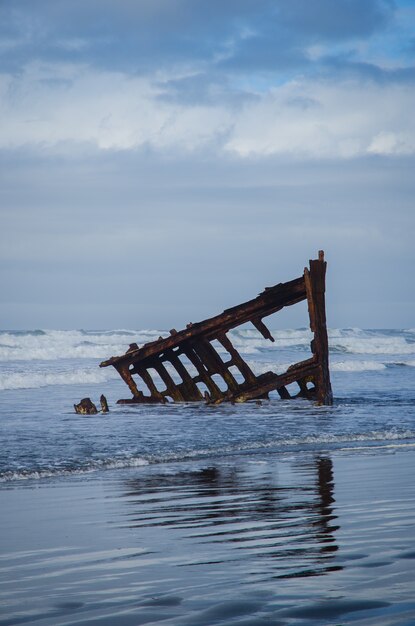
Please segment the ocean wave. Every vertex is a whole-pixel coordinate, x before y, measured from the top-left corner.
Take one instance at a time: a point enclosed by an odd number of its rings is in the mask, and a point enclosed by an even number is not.
[[[243,329],[230,331],[230,336],[235,348],[244,354],[256,354],[265,351],[274,351],[285,348],[305,350],[309,350],[312,335],[310,329],[296,329],[272,330],[271,333],[275,341],[271,342],[263,337],[256,329]]]
[[[390,331],[363,331],[354,329],[352,332],[339,329],[329,331],[329,344],[331,352],[338,352],[352,354],[394,355],[399,354],[405,355],[415,353],[415,344],[407,341],[405,337],[400,334],[395,333],[391,334]]]
[[[352,372],[375,371],[379,371],[384,370],[388,367],[384,363],[375,361],[339,361],[330,363],[330,370],[340,372]]]
[[[0,330],[0,336],[4,334],[14,336],[20,337],[29,336],[42,336],[47,334],[47,331],[39,329],[38,329],[33,330]]]
[[[29,360],[53,360],[75,358],[105,359],[113,355],[123,354],[131,343],[135,342],[140,345],[154,340],[166,333],[158,330],[130,331],[92,331],[72,330],[68,331],[54,330],[47,330],[39,332],[18,332],[5,331],[0,333],[0,361]]]
[[[55,466],[57,467],[9,469],[0,472],[0,482],[7,482],[15,480],[43,479],[62,476],[87,474],[101,470],[125,469],[143,467],[148,465],[198,460],[210,457],[244,455],[266,453],[277,453],[296,452],[319,449],[329,449],[360,448],[355,445],[365,443],[364,449],[371,448],[371,442],[380,445],[390,447],[394,445],[399,448],[405,441],[407,445],[414,445],[415,431],[411,430],[399,431],[393,430],[358,433],[311,435],[264,441],[251,441],[244,444],[221,446],[210,448],[167,453],[159,456],[147,455],[130,456],[122,458],[118,457],[103,459],[94,459],[69,467]]]
[[[84,369],[72,370],[65,372],[8,372],[0,374],[0,390],[23,389],[32,389],[42,387],[60,385],[95,384],[99,384],[107,382],[113,375],[111,371],[97,369]]]
[[[54,360],[74,358],[83,359],[106,359],[111,356],[123,354],[131,343],[136,343],[140,346],[155,340],[160,336],[168,336],[167,332],[154,329],[137,330],[118,329],[101,331],[69,330],[0,331],[0,361],[39,360]],[[329,344],[332,354],[403,355],[415,355],[415,344],[408,335],[409,331],[369,331],[354,329],[329,329]],[[273,358],[279,350],[288,350],[309,353],[312,335],[309,329],[288,329],[271,331],[275,339],[274,344],[265,338],[255,329],[238,329],[230,331],[229,335],[236,349],[245,355],[263,355],[269,353]],[[219,342],[214,343],[220,354],[227,354]]]
[[[91,461],[89,464],[77,467],[69,468],[56,467],[56,468],[9,470],[0,473],[0,482],[7,482],[15,480],[35,480],[63,476],[73,476],[91,473],[104,469],[121,469],[139,467],[149,465],[149,461],[143,458],[138,457],[129,459],[108,459]]]
[[[365,360],[351,360],[349,361],[331,361],[330,366],[330,370],[334,372],[353,372],[376,371],[386,370],[389,364],[377,361]],[[282,363],[278,362],[264,362],[253,360],[248,360],[247,363],[257,375],[265,373],[269,371],[280,374],[286,371],[295,361]]]

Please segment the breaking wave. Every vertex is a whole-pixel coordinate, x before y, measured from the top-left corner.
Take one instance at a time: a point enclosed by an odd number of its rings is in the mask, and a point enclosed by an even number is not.
[[[156,339],[161,335],[167,334],[157,330],[130,331],[126,330],[96,331],[70,330],[66,331],[58,330],[47,330],[43,331],[0,331],[0,361],[29,360],[52,360],[74,358],[104,359],[110,356],[124,353],[131,342],[135,342],[140,345]]]
[[[360,449],[369,450],[376,447],[410,447],[415,446],[415,430],[405,430],[400,432],[396,430],[385,430],[383,431],[373,431],[357,434],[328,434],[293,437],[282,439],[274,439],[266,442],[260,441],[253,441],[240,445],[230,445],[219,447],[167,453],[159,456],[150,455],[130,456],[123,458],[116,458],[96,459],[64,467],[60,466],[33,469],[17,468],[0,472],[0,482],[6,482],[16,480],[35,480],[70,475],[74,476],[87,474],[102,470],[126,469],[164,463],[172,463],[192,460],[197,461],[207,457],[244,454],[248,453],[251,455],[277,452],[284,453],[328,449],[346,450],[351,449]]]
[[[351,372],[380,371],[385,370],[389,367],[415,367],[415,360],[403,361],[389,361],[359,360],[343,360],[339,361],[332,359],[330,363],[330,370],[333,372]],[[247,362],[253,371],[257,374],[262,374],[271,371],[277,374],[285,372],[295,361],[282,363],[278,362],[265,362],[248,359]]]
[[[104,331],[64,330],[0,331],[0,390],[31,389],[49,386],[88,384],[100,384],[119,378],[113,368],[99,369],[99,362],[112,356],[123,354],[131,343],[142,345],[169,334],[165,331],[151,329],[139,330],[118,329]],[[391,367],[415,367],[415,333],[409,331],[347,329],[330,329],[329,337],[331,355],[330,364],[332,372],[380,372]],[[256,329],[242,328],[229,333],[235,347],[245,358],[256,374],[272,371],[281,374],[293,363],[309,357],[311,334],[309,329],[289,329],[272,331],[275,342],[264,339]],[[221,344],[214,340],[214,345],[225,361],[231,358]],[[177,377],[177,372],[166,362],[167,368],[173,378]],[[198,374],[189,363],[188,368],[192,375]]]
[[[149,464],[148,460],[139,457],[127,460],[114,459],[98,460],[90,462],[89,464],[77,467],[70,467],[64,468],[60,467],[50,468],[44,468],[36,470],[18,469],[14,470],[10,470],[0,473],[0,482],[6,482],[14,480],[24,480],[50,478],[57,476],[73,476],[86,474],[105,469],[121,469],[129,467],[141,467]]]
[[[23,389],[31,389],[50,386],[59,385],[96,384],[107,382],[113,375],[111,371],[101,370],[98,367],[93,369],[80,369],[72,371],[62,372],[9,372],[0,374],[0,390]]]
[[[105,359],[113,355],[123,354],[131,343],[136,343],[141,346],[145,343],[156,340],[160,336],[167,336],[168,332],[157,330],[135,330],[119,329],[103,331],[70,330],[0,331],[0,361],[31,360],[52,360],[73,358],[84,359]],[[353,328],[354,329],[329,329],[329,340],[330,350],[334,354],[375,355],[415,355],[415,338],[412,331],[371,331]],[[235,348],[244,354],[274,354],[283,349],[304,352],[309,352],[311,333],[309,329],[272,330],[275,342],[264,339],[256,329],[239,329],[229,332]]]

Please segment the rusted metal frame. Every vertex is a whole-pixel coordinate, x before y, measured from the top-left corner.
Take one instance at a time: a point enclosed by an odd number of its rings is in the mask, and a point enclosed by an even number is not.
[[[183,382],[177,385],[177,386],[185,396],[186,401],[198,401],[203,400],[203,396],[194,380],[181,361],[179,357],[180,353],[176,353],[172,350],[167,350],[163,352],[162,358],[170,363],[174,368],[182,380]]]
[[[301,369],[300,368],[292,372],[288,371],[283,374],[279,375],[272,372],[268,372],[258,377],[258,384],[252,386],[250,390],[245,391],[237,397],[233,398],[235,402],[244,402],[248,400],[255,399],[261,394],[282,388],[289,384],[296,382],[301,379],[316,375],[317,367],[316,365],[307,365]]]
[[[286,306],[291,306],[307,298],[304,281],[304,276],[265,290],[257,298],[227,310],[221,314],[205,321],[193,324],[181,331],[173,333],[170,337],[145,344],[142,348],[128,351],[125,355],[111,358],[101,363],[102,367],[122,362],[133,363],[136,356],[143,359],[171,348],[178,346],[185,340],[203,336],[214,338],[219,332],[226,332],[240,325],[253,319],[261,319],[274,313]]]
[[[227,333],[220,333],[216,336],[218,340],[227,351],[230,355],[232,359],[228,366],[232,365],[236,366],[242,375],[245,381],[252,383],[256,381],[256,376],[249,366],[243,359],[230,340],[226,334]]]
[[[292,399],[292,397],[291,395],[285,386],[282,386],[277,388],[277,391],[281,399]]]
[[[318,365],[315,377],[316,397],[318,404],[325,405],[331,405],[333,401],[328,362],[329,356],[328,340],[325,309],[325,277],[327,264],[324,260],[324,252],[319,250],[319,256],[318,260],[310,260],[310,269],[304,268],[304,275],[310,322],[310,327],[314,335],[311,345],[311,349]]]
[[[235,392],[239,391],[239,385],[223,361],[210,342],[206,340],[201,339],[190,344],[195,352],[203,363],[207,366],[208,372],[211,376],[217,374],[223,379],[231,392]]]
[[[116,403],[122,404],[149,403],[160,402],[159,399],[152,396],[145,396],[141,390],[139,390],[135,381],[132,376],[133,371],[129,368],[128,364],[117,364],[116,369],[122,378],[126,383],[130,389],[133,395],[133,397],[129,399],[121,399]]]
[[[297,396],[292,396],[287,389],[286,385],[296,382],[300,387],[300,381],[314,379],[314,374],[316,370],[316,361],[314,356],[298,363],[291,365],[286,372],[278,375],[273,372],[267,372],[259,376],[250,384],[240,385],[241,393],[232,395],[231,400],[236,402],[245,401],[245,399],[255,399],[261,397],[266,397],[270,391],[276,390],[282,399],[290,399]]]
[[[136,402],[146,402],[151,399],[152,401],[165,402],[164,396],[169,395],[175,401],[184,401],[185,397],[180,389],[180,385],[176,385],[163,363],[159,358],[154,357],[153,359],[147,359],[144,361],[135,360],[131,366],[131,369],[127,367],[117,367],[117,370],[129,387],[132,392]],[[158,390],[148,371],[149,367],[155,369],[166,386],[166,390],[162,392]],[[151,396],[145,396],[143,392],[139,390],[135,381],[132,376],[133,373],[138,375],[149,389]]]
[[[138,374],[142,379],[149,390],[152,398],[157,401],[164,403],[166,401],[163,395],[157,388],[152,378],[147,369],[149,367],[153,367],[153,364],[145,364],[142,362],[138,362],[133,365],[132,373]]]
[[[169,337],[147,344],[141,348],[132,344],[125,355],[104,361],[101,366],[114,365],[134,395],[130,402],[165,402],[165,396],[171,396],[175,401],[203,399],[197,383],[202,381],[209,390],[208,401],[216,403],[226,400],[241,401],[267,396],[269,391],[276,390],[282,398],[291,398],[286,386],[296,381],[300,389],[299,395],[310,398],[317,397],[319,404],[332,404],[332,397],[328,365],[328,346],[324,299],[326,265],[322,251],[317,261],[310,261],[310,270],[305,268],[303,277],[266,289],[257,298],[227,310],[215,317],[196,324],[188,324],[186,329],[178,332],[173,329]],[[311,345],[313,355],[311,359],[292,365],[284,374],[278,375],[271,371],[257,377],[245,362],[226,335],[227,331],[249,321],[268,339],[273,340],[272,335],[261,319],[285,307],[290,306],[307,298],[311,327],[314,337]],[[230,354],[232,360],[224,362],[210,342],[214,339],[218,340]],[[147,369],[151,367],[156,370],[166,385],[166,390],[160,393]],[[149,389],[152,396],[144,396],[131,376],[137,372]],[[199,375],[193,378],[179,359],[178,354],[184,354],[196,369]],[[176,384],[164,366],[163,361],[169,361],[182,379],[182,383]],[[223,393],[211,377],[216,374],[220,375],[229,388]],[[233,364],[240,371],[245,381],[239,385],[229,369]],[[311,380],[316,387],[308,390],[307,385]]]
[[[170,396],[175,402],[188,401],[201,401],[203,397],[190,375],[177,357],[176,358],[173,352],[169,355],[163,354],[158,357],[154,357],[151,359],[146,359],[145,362],[137,362],[133,370],[141,377],[150,390],[152,398],[161,402],[166,401],[166,396]],[[149,368],[153,368],[158,374],[166,385],[166,389],[163,392],[158,390],[148,371]],[[184,382],[176,383],[164,365],[163,361],[169,361],[178,372]]]
[[[208,392],[209,395],[208,400],[219,401],[224,399],[225,395],[211,378],[206,367],[203,362],[190,344],[187,342],[182,346],[182,351],[196,369],[199,376],[192,380],[196,382],[200,381],[204,383],[209,391]]]
[[[282,377],[270,372],[271,380],[267,379],[267,375],[256,377],[225,335],[220,333],[217,338],[227,350],[232,358],[232,364],[235,360],[243,370],[245,365],[249,373],[248,384],[239,385],[209,341],[200,339],[196,342],[186,342],[188,348],[182,351],[197,369],[199,375],[198,379],[204,382],[210,393],[210,399],[216,403],[225,400],[237,400],[242,398],[266,396],[269,391],[276,389],[281,397],[286,399],[291,397],[282,381]],[[168,373],[157,358],[147,359],[142,360],[134,359],[133,372],[139,375],[149,389],[153,401],[165,402],[165,395],[169,395],[176,401],[190,399],[181,393]],[[172,350],[163,352],[163,358],[170,360],[182,378],[188,376],[187,383],[191,382],[197,387],[195,382]],[[159,392],[147,369],[150,367],[154,368],[165,382],[167,388],[165,392]],[[210,376],[217,373],[224,379],[229,388],[229,392],[222,392]],[[300,378],[303,374],[303,364],[299,363],[291,367],[290,382]],[[145,402],[148,397],[137,391],[132,393],[138,399],[140,394]],[[315,363],[315,356],[303,363],[306,365]],[[128,378],[132,379],[130,370],[128,370]],[[201,399],[198,387],[197,399]]]
[[[303,378],[296,381],[300,389],[300,391],[297,395],[296,397],[302,397],[308,399],[312,399],[314,398],[316,393],[315,382],[314,378],[310,377],[308,378]],[[306,386],[308,382],[312,382],[314,383],[314,387],[310,389]]]
[[[313,354],[313,356],[309,358],[299,362],[293,364],[288,367],[287,372],[294,373],[298,371],[302,372],[303,369],[307,367],[312,367],[316,365],[317,365],[317,360],[315,356]]]
[[[219,334],[217,338],[231,356],[231,361],[227,362],[226,364],[228,368],[232,365],[236,367],[240,372],[244,379],[244,382],[239,384],[240,391],[242,392],[250,388],[250,386],[258,382],[258,378],[254,373],[235,348],[229,339],[226,334]],[[268,399],[268,393],[265,393],[257,397],[264,399]]]
[[[133,378],[128,364],[121,363],[114,366],[120,375],[131,391],[134,397],[138,398],[143,396],[143,392],[139,390],[135,381]]]
[[[268,399],[268,395],[269,391],[275,389],[275,387],[270,388],[270,383],[274,383],[276,374],[272,372],[267,372],[256,377],[255,382],[251,383],[244,382],[239,386],[239,390],[232,393],[230,389],[223,398],[215,402],[215,405],[225,400],[233,402],[244,402],[245,395],[247,399]]]
[[[159,358],[154,358],[151,362],[150,367],[154,368],[162,379],[166,386],[166,391],[159,392],[164,396],[169,396],[176,402],[185,401],[187,396],[181,392],[180,385],[177,385],[165,367],[161,359]]]
[[[226,333],[235,328],[249,322],[262,334],[263,332],[271,334],[269,330],[262,321],[262,319],[280,311],[286,307],[292,306],[307,299],[305,288],[304,277],[304,276],[291,282],[296,282],[296,290],[300,287],[297,281],[301,281],[302,285],[299,295],[296,291],[292,293],[282,301],[279,293],[279,299],[262,305],[258,307],[251,313],[247,310],[237,313],[230,320],[231,312],[246,306],[240,305],[231,309],[226,310],[220,315],[216,319],[222,318],[222,322],[207,330],[201,335],[206,339],[211,341],[217,338],[219,334]],[[276,288],[266,288],[254,302],[270,292]],[[198,327],[198,324],[191,324],[192,328]],[[259,322],[260,329],[254,324]],[[263,337],[269,340],[269,335]],[[281,285],[284,286],[288,285],[288,282]],[[280,285],[275,286],[280,288]]]
[[[144,354],[142,354],[146,347],[145,345],[143,348],[130,350],[126,354],[121,357],[114,357],[108,361],[103,362],[100,366],[114,365],[132,392],[134,397],[138,398],[143,397],[143,393],[137,389],[136,383],[132,377],[128,366],[133,365],[135,371],[144,381],[146,385],[151,391],[151,397],[160,399],[161,394],[157,389],[154,384],[151,385],[149,375],[142,367],[138,367],[138,363],[143,361],[149,358]],[[225,396],[221,391],[214,381],[211,381],[204,370],[200,368],[200,356],[195,359],[191,351],[189,354],[184,353],[197,369],[200,377],[200,380],[204,382],[215,400]],[[253,382],[252,375],[256,381],[255,375],[232,345],[229,339],[224,339],[228,347],[231,346],[233,350],[228,350],[234,360],[236,365],[241,372],[245,379]],[[286,305],[273,306],[270,311],[265,314],[270,315],[274,312],[278,311],[285,306],[289,306],[305,299],[303,295],[290,300],[288,299]],[[221,360],[219,361],[225,366],[226,370],[222,370],[225,374],[224,378],[230,389],[237,390],[234,386],[237,382]],[[171,333],[171,337],[167,338],[163,343],[172,339],[176,345],[177,343],[178,336],[182,333],[175,331]],[[243,320],[230,326],[232,328],[248,321],[252,321],[255,325],[254,320],[242,318]],[[224,335],[226,338],[226,332],[220,332],[215,334],[220,341],[219,336],[223,339]],[[147,345],[147,348],[154,348],[156,343],[160,345],[159,341]],[[278,391],[282,397],[287,397],[287,393],[282,389],[282,393],[279,389]],[[276,288],[265,289],[264,295],[265,293],[267,295]],[[196,396],[196,399],[200,399],[198,393],[194,393],[194,387],[193,389],[192,397]],[[227,314],[228,316],[233,309],[229,309],[221,315]],[[212,338],[216,338],[212,330],[209,334]],[[194,330],[195,324],[189,325],[191,330]],[[290,282],[295,283],[297,287],[299,278],[294,281]],[[247,304],[257,301],[262,295]],[[234,307],[234,309],[238,309],[246,305],[241,305],[238,307]],[[190,384],[189,380],[185,380],[186,384]],[[160,354],[160,348],[155,352]],[[182,369],[183,376],[182,377],[184,380],[185,375]],[[267,331],[269,332],[265,325],[261,322]],[[290,283],[283,283],[283,286],[285,286]],[[256,323],[258,323],[257,318],[254,318]],[[229,323],[225,326],[229,328]],[[120,366],[122,361],[124,362],[120,368]],[[221,375],[221,371],[216,372]],[[163,353],[167,353],[166,349]],[[144,376],[141,375],[144,371]],[[183,342],[180,340],[179,344]],[[220,359],[219,355],[216,356]],[[174,363],[171,364],[175,367]],[[179,375],[182,374],[178,371]],[[214,350],[212,346],[210,347]]]
[[[251,321],[254,326],[262,335],[265,339],[269,339],[271,342],[275,342],[275,340],[271,333],[267,327],[263,322],[262,319],[254,318]]]
[[[239,370],[245,379],[245,381],[252,384],[256,384],[258,379],[254,373],[242,358],[229,339],[226,334],[220,334],[217,338],[222,344],[232,357],[232,362]],[[255,319],[251,321],[264,337],[269,339],[274,342],[275,341],[267,327],[263,324],[262,320]],[[286,387],[282,386],[276,390],[282,399],[290,399],[291,396]],[[263,397],[267,398],[269,393],[265,393]]]

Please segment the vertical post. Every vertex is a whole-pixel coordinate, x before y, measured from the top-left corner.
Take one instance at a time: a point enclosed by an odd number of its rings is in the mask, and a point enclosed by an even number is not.
[[[311,346],[312,351],[315,357],[318,368],[318,372],[315,377],[316,393],[317,402],[321,405],[332,405],[333,401],[329,370],[329,356],[325,306],[325,277],[327,264],[324,259],[324,252],[319,250],[318,260],[310,260],[310,269],[305,268],[304,275],[307,297],[310,322],[310,327],[314,335]]]

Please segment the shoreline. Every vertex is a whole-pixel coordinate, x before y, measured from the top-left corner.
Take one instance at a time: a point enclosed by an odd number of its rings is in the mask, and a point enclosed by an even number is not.
[[[147,458],[142,456],[123,459],[121,458],[110,460],[96,461],[94,465],[76,468],[25,470],[11,470],[0,475],[0,490],[7,485],[18,488],[18,484],[43,482],[49,480],[68,479],[92,475],[97,476],[102,473],[106,475],[111,472],[126,471],[149,466],[160,466],[181,463],[206,463],[235,458],[241,456],[274,455],[281,459],[291,455],[340,454],[357,453],[368,454],[372,451],[382,450],[389,451],[415,448],[415,440],[411,437],[407,439],[400,435],[395,439],[380,439],[361,438],[350,440],[346,438],[333,441],[324,441],[317,437],[314,441],[299,443],[295,442],[278,446],[276,443],[266,444],[259,446],[221,450],[221,449],[190,452],[179,457],[175,455],[158,459]]]
[[[0,485],[1,602],[0,625],[30,623],[39,626],[82,624],[154,624],[181,625],[242,624],[329,624],[334,622],[385,625],[404,623],[415,616],[412,593],[415,582],[413,539],[415,527],[415,487],[412,480],[415,458],[412,446],[408,448],[378,446],[357,450],[291,452],[280,455],[271,452],[202,459],[39,480],[7,482]]]

